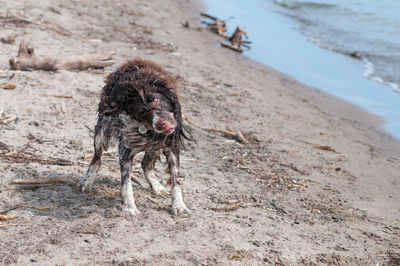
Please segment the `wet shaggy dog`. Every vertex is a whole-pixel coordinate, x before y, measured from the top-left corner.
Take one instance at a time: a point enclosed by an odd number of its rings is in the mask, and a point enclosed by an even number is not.
[[[175,80],[172,75],[154,63],[141,59],[135,59],[126,63],[109,75],[102,90],[98,111],[98,120],[95,128],[94,145],[94,156],[85,175],[80,181],[79,186],[82,191],[90,191],[95,177],[100,167],[102,154],[114,140],[118,142],[118,149],[121,172],[122,188],[121,193],[124,211],[134,215],[139,213],[134,201],[131,176],[132,160],[135,155],[141,152],[145,152],[141,165],[146,179],[154,192],[158,194],[169,192],[155,177],[154,170],[155,163],[163,153],[166,157],[170,178],[168,182],[171,186],[172,210],[174,214],[178,214],[190,211],[183,202],[182,191],[177,180],[179,173],[179,155],[184,139],[190,139],[183,129],[182,122],[181,107],[177,97]]]

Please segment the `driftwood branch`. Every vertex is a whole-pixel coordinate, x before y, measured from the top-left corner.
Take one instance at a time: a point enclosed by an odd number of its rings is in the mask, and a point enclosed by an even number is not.
[[[235,46],[236,46],[240,49],[241,49],[242,43],[242,36],[243,34],[246,38],[247,39],[249,38],[248,33],[245,31],[240,27],[236,27],[236,29],[232,36],[231,36],[229,40],[230,40],[232,45]]]
[[[20,43],[18,54],[17,57],[9,59],[9,63],[12,70],[43,70],[47,71],[68,70],[83,70],[91,68],[103,68],[111,65],[115,63],[112,59],[112,55],[116,53],[110,52],[103,53],[82,55],[76,56],[70,56],[57,58],[47,57],[39,57],[34,54],[34,48],[24,41]]]
[[[232,36],[229,37],[229,39],[230,43],[220,41],[220,44],[225,47],[233,50],[239,52],[243,52],[243,49],[241,48],[243,44],[242,36],[243,34],[246,38],[247,39],[249,38],[248,34],[240,27],[236,27],[236,29]]]
[[[216,33],[217,34],[226,38],[230,38],[230,36],[224,32],[226,32],[226,22],[211,15],[204,13],[199,13],[203,16],[214,21],[214,23],[206,23],[208,29]]]
[[[201,13],[201,15],[210,19],[214,21],[214,23],[206,23],[208,28],[209,29],[214,32],[228,40],[230,42],[219,41],[219,42],[222,46],[233,50],[239,52],[243,52],[242,45],[248,47],[250,47],[249,46],[242,44],[245,43],[250,43],[247,41],[243,41],[241,36],[245,36],[246,39],[250,38],[249,37],[248,33],[245,31],[240,27],[236,27],[235,31],[231,36],[225,33],[226,31],[226,23],[225,21],[205,13]]]
[[[0,219],[1,221],[5,221],[9,220],[17,218],[16,217],[16,215],[14,214],[0,214]]]
[[[243,49],[240,48],[229,43],[223,41],[219,41],[219,42],[222,46],[233,50],[241,53],[243,52]]]
[[[23,203],[19,203],[15,205],[18,207],[27,208],[36,209],[34,210],[48,211],[54,208],[52,207],[45,207],[35,206],[28,204]]]
[[[41,164],[46,165],[53,165],[68,166],[77,164],[73,162],[62,158],[43,158],[42,156],[33,154],[26,152],[22,152],[15,151],[11,152],[5,153],[0,153],[0,159],[2,159],[10,161],[17,163],[23,163],[32,162]]]
[[[250,144],[250,142],[245,138],[240,130],[233,131],[231,130],[225,130],[214,128],[206,128],[199,125],[198,125],[186,117],[183,118],[189,123],[189,124],[193,126],[201,129],[208,132],[220,133],[237,139],[239,140],[246,145]]]
[[[11,182],[11,184],[28,185],[34,185],[53,184],[75,184],[75,182],[70,180],[60,179],[55,178],[51,179],[46,179],[42,178],[44,179],[13,179]]]
[[[17,224],[0,224],[0,228],[8,227],[13,226],[17,226]]]

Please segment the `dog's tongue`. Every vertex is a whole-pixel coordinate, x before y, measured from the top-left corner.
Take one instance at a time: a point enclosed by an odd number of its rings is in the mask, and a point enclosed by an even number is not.
[[[173,132],[174,130],[174,128],[168,128],[170,129],[166,129],[164,132],[167,134],[169,134]]]

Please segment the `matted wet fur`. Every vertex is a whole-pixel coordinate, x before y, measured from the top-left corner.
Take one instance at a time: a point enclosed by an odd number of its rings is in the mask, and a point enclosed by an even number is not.
[[[142,162],[142,166],[145,177],[154,192],[158,194],[169,192],[161,185],[154,175],[154,167],[156,161],[162,153],[166,156],[170,178],[172,202],[172,210],[174,214],[178,214],[190,211],[183,202],[181,189],[177,179],[179,175],[179,155],[184,139],[190,139],[184,131],[182,124],[181,108],[176,91],[176,82],[173,76],[156,64],[143,59],[135,59],[126,63],[109,75],[102,90],[98,111],[98,121],[95,128],[94,145],[94,155],[86,175],[82,177],[79,184],[81,191],[90,191],[95,177],[100,167],[102,153],[107,150],[112,142],[117,141],[121,171],[122,188],[121,193],[123,205],[122,210],[134,215],[139,213],[134,201],[131,177],[132,161],[133,157],[140,152],[145,152]]]

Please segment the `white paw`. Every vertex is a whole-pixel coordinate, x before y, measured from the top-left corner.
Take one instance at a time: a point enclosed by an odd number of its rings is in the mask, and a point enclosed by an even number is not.
[[[140,211],[135,207],[137,206],[133,207],[123,206],[122,209],[123,212],[128,214],[132,216],[139,215],[140,213]]]
[[[78,185],[78,187],[79,191],[84,192],[91,192],[92,188],[92,186],[88,180],[84,178],[82,179],[81,179]]]
[[[172,211],[174,215],[179,215],[184,213],[191,214],[191,213],[190,209],[188,209],[183,201],[181,189],[177,186],[176,186],[174,187],[173,187],[171,192],[172,196]]]
[[[176,206],[172,206],[172,213],[175,215],[180,215],[186,213],[190,215],[192,213],[190,209],[188,209],[184,203],[182,205]]]

